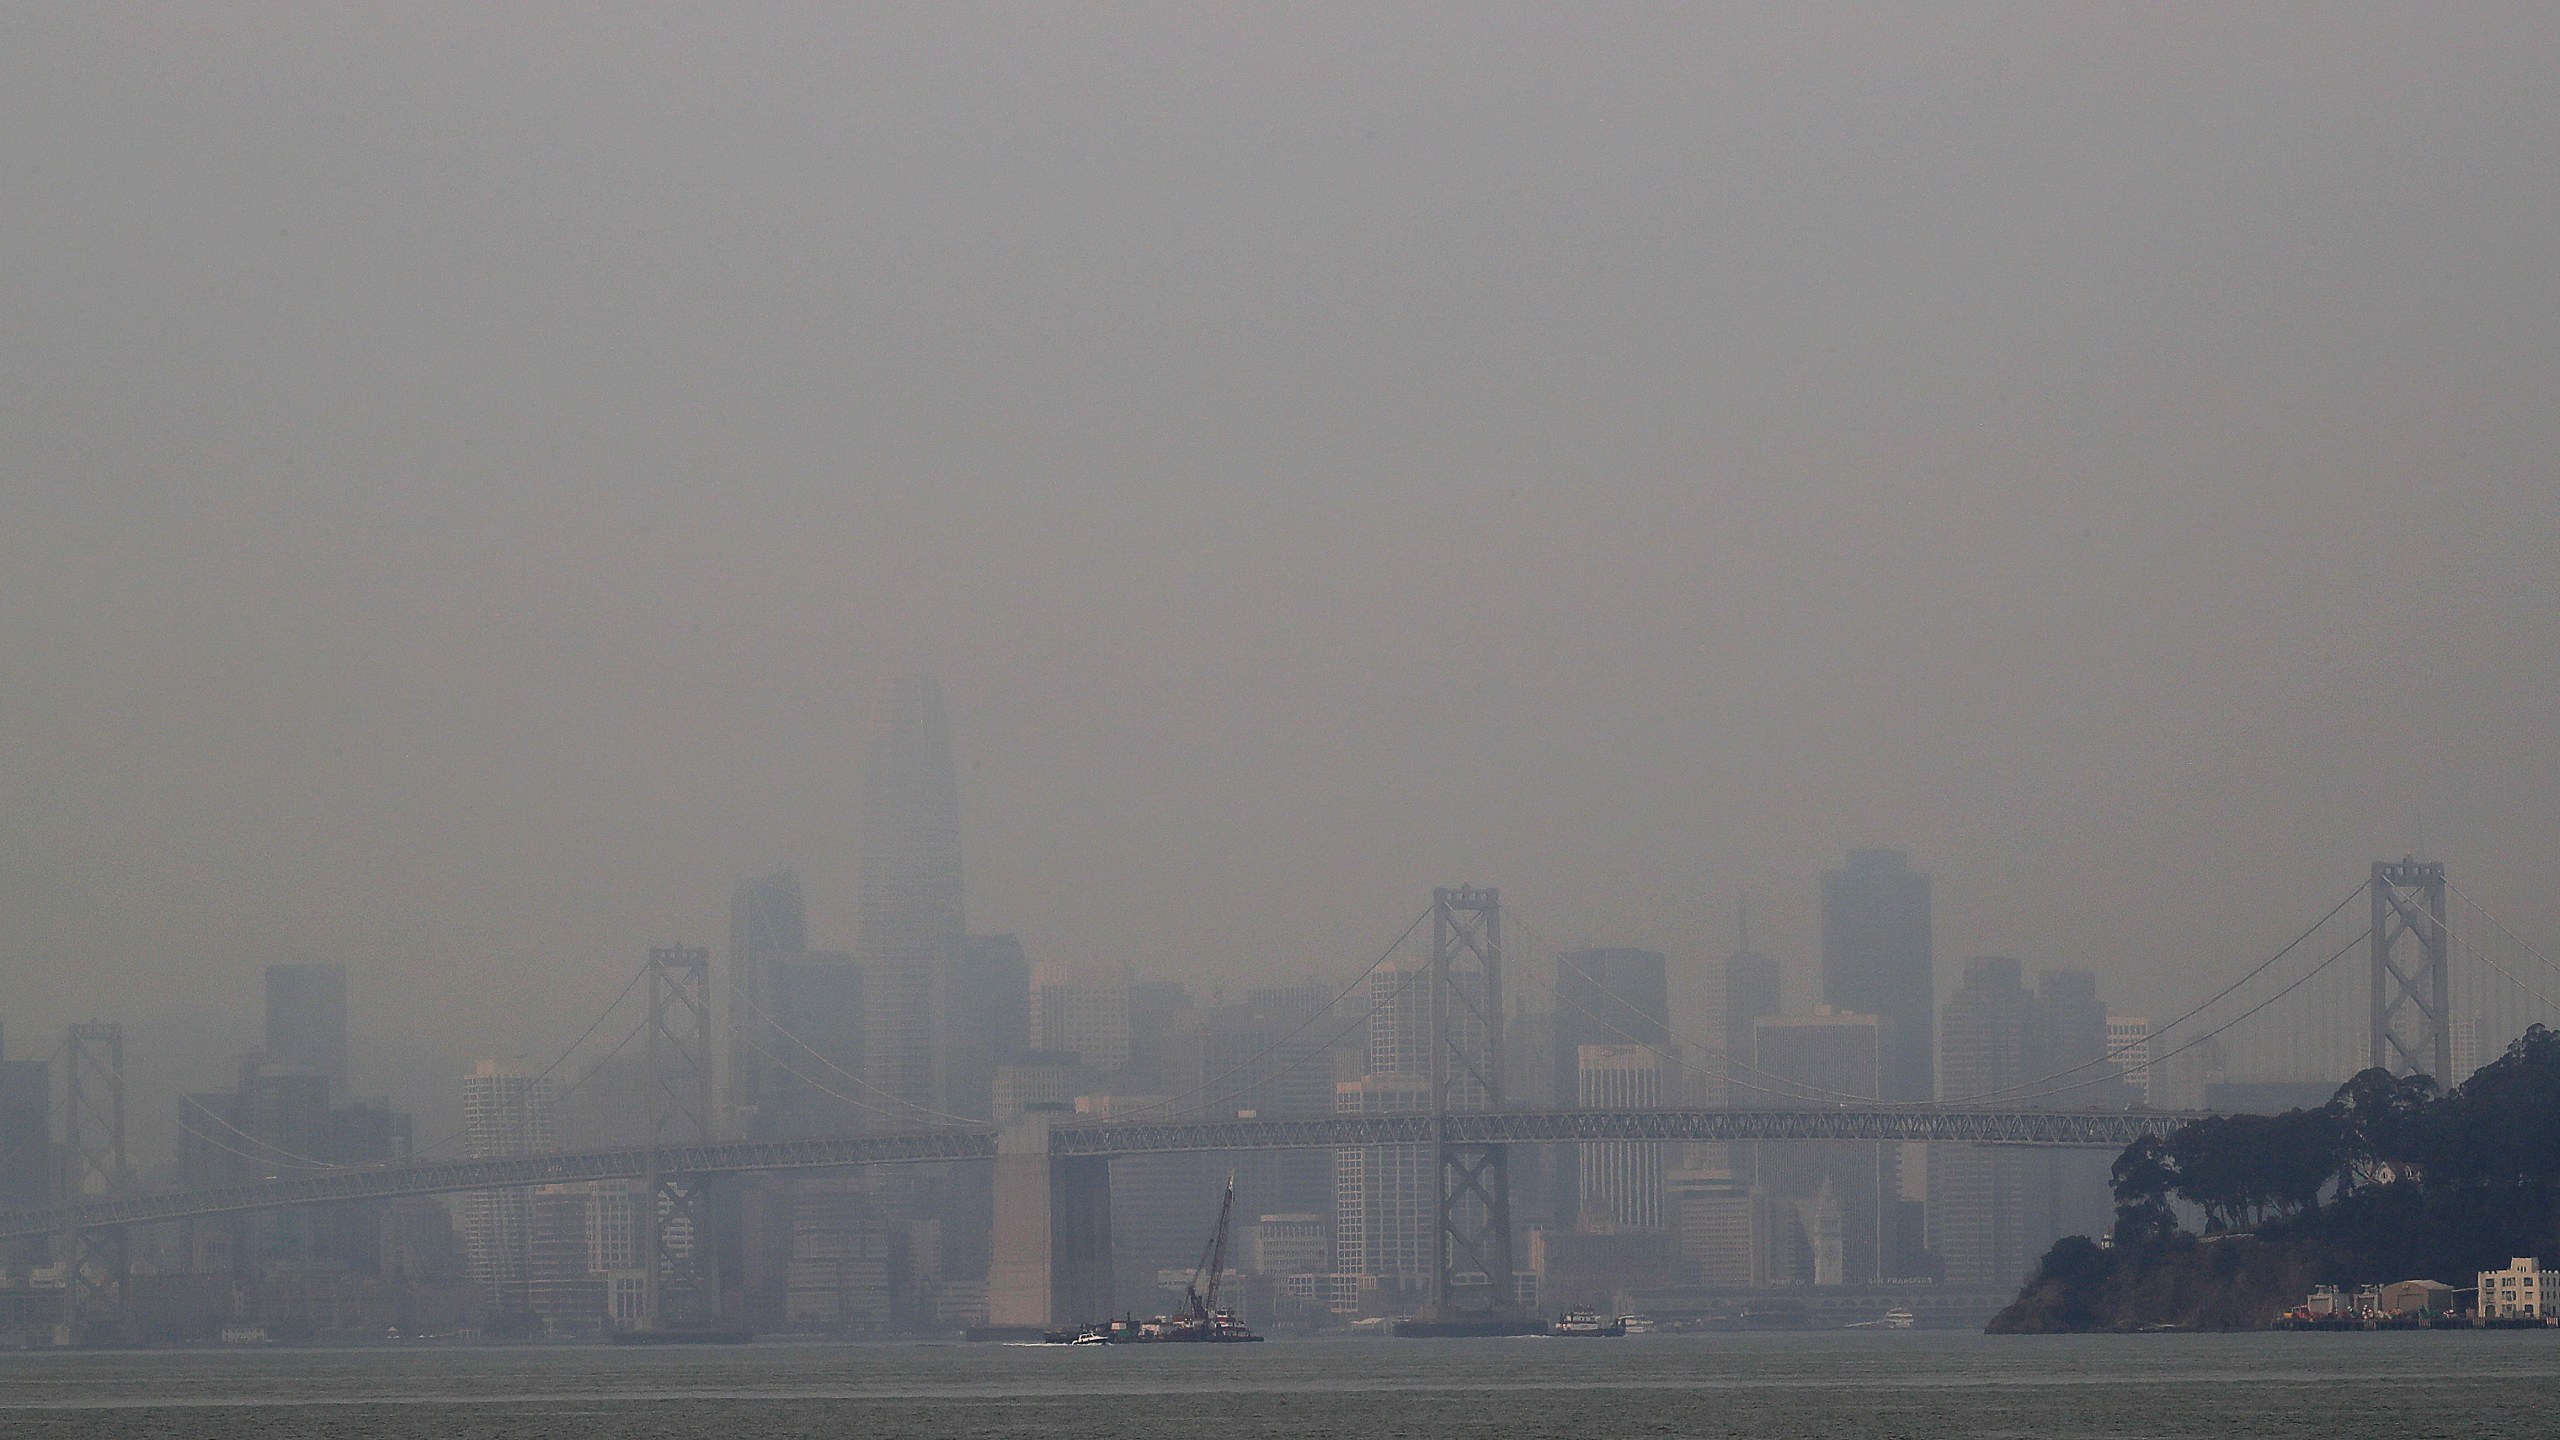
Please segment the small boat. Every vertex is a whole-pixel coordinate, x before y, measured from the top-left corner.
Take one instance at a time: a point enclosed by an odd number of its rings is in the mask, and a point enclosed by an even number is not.
[[[1614,1338],[1623,1336],[1628,1332],[1622,1320],[1604,1318],[1596,1312],[1588,1310],[1568,1310],[1550,1328],[1550,1334],[1560,1337],[1595,1338]]]
[[[1654,1333],[1659,1327],[1658,1322],[1652,1317],[1639,1314],[1630,1314],[1617,1317],[1617,1322],[1621,1327],[1624,1334],[1633,1335]]]
[[[1896,1306],[1885,1312],[1881,1323],[1883,1328],[1895,1330],[1906,1330],[1914,1328],[1916,1324],[1916,1316],[1908,1307]]]
[[[1106,1332],[1089,1330],[1077,1334],[1074,1338],[1064,1343],[1077,1346],[1092,1345],[1107,1345],[1111,1343],[1111,1336]]]

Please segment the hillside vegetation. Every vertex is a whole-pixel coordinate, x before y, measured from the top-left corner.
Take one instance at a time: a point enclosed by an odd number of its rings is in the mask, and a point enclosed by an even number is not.
[[[2538,1025],[2449,1094],[2425,1077],[2396,1078],[2377,1068],[2355,1076],[2319,1109],[2206,1119],[2128,1146],[2112,1168],[2118,1212],[2108,1244],[2075,1235],[2058,1242],[1991,1330],[2012,1333],[2145,1328],[2235,1328],[2262,1325],[2313,1287],[2431,1278],[2462,1286],[2514,1256],[2560,1254],[2560,1036]],[[2180,1203],[2203,1219],[2201,1235],[2180,1226]]]

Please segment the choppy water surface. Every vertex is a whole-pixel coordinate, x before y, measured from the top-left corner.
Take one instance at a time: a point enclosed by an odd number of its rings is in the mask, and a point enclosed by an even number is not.
[[[584,1435],[630,1440],[761,1440],[765,1437],[1197,1437],[1202,1440],[1320,1437],[1827,1437],[2548,1436],[2560,1420],[2560,1333],[2457,1333],[2010,1338],[1925,1333],[1645,1337],[1621,1341],[1279,1342],[1252,1347],[1130,1349],[933,1346],[764,1346],[695,1350],[439,1350],[96,1353],[0,1356],[0,1435],[26,1440],[102,1437],[418,1437],[422,1440]]]

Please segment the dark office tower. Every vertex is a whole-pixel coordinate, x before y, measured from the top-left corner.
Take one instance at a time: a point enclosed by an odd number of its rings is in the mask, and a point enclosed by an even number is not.
[[[865,1076],[881,1098],[939,1111],[943,1100],[936,1052],[939,1035],[938,972],[948,946],[965,934],[957,785],[946,714],[940,690],[930,675],[909,675],[895,682],[883,727],[870,751],[864,773],[857,884],[857,949],[865,971]]]
[[[2046,970],[2037,979],[2037,1002],[2042,1026],[2035,1051],[2030,1057],[2032,1092],[2019,1095],[2019,1104],[2068,1109],[2121,1108],[2128,1102],[2120,1068],[2107,1062],[2108,1047],[2107,1006],[2100,1000],[2094,975],[2086,971]]]
[[[805,912],[796,873],[786,869],[768,877],[740,879],[733,888],[729,929],[726,1106],[732,1133],[744,1136],[768,1135],[767,1120],[773,1115],[775,1060],[784,1047],[773,1029],[782,1010],[778,970],[783,961],[799,957],[806,949]]]
[[[1019,940],[1013,935],[969,935],[952,944],[943,979],[944,1056],[946,1107],[951,1113],[975,1119],[993,1119],[993,1079],[997,1068],[1014,1064],[1029,1047],[1031,1020],[1031,971]]]
[[[1732,1063],[1725,1068],[1727,1073],[1749,1079],[1749,1072],[1740,1067],[1751,1064],[1754,1050],[1754,1024],[1761,1018],[1783,1013],[1781,974],[1777,960],[1753,950],[1745,911],[1738,913],[1738,950],[1725,962],[1721,998],[1725,1054]]]
[[[1581,1092],[1580,1061],[1582,1047],[1589,1045],[1644,1045],[1667,1050],[1670,1042],[1666,959],[1662,953],[1642,950],[1599,948],[1558,955],[1551,1046],[1550,1091],[1558,1105],[1573,1105]],[[1550,1200],[1560,1224],[1571,1224],[1578,1214],[1578,1171],[1569,1160],[1551,1168]]]
[[[0,1209],[39,1209],[48,1204],[53,1170],[50,1142],[50,1082],[48,1062],[40,1060],[0,1061]]]
[[[1909,869],[1906,855],[1893,849],[1851,850],[1845,868],[1825,873],[1822,889],[1823,1002],[1836,1009],[1878,1015],[1890,1020],[1883,1100],[1926,1101],[1934,1098],[1934,983],[1929,876]]]
[[[866,975],[849,953],[821,952],[777,957],[773,960],[776,1028],[766,1041],[773,1057],[759,1123],[761,1133],[777,1137],[841,1135],[879,1126],[884,1106],[875,1106],[860,1083],[867,999]]]
[[[265,967],[265,1059],[274,1064],[305,1067],[324,1079],[330,1104],[344,1098],[348,1081],[348,1015],[346,973],[343,964],[278,964]]]

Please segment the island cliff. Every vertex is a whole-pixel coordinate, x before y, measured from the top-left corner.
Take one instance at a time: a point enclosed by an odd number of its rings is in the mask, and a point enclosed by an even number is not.
[[[2357,1075],[2320,1109],[2200,1120],[2129,1146],[2114,1164],[2117,1219],[2106,1242],[2069,1236],[2051,1248],[2017,1298],[1990,1323],[1992,1333],[2259,1328],[2318,1284],[2356,1285],[2429,1277],[2467,1288],[2479,1270],[2503,1265],[2509,1257],[2560,1252],[2560,1037],[2538,1026],[2449,1094],[2425,1077],[2396,1078],[2378,1069]],[[2184,1229],[2181,1216],[2201,1220],[2201,1234]]]

